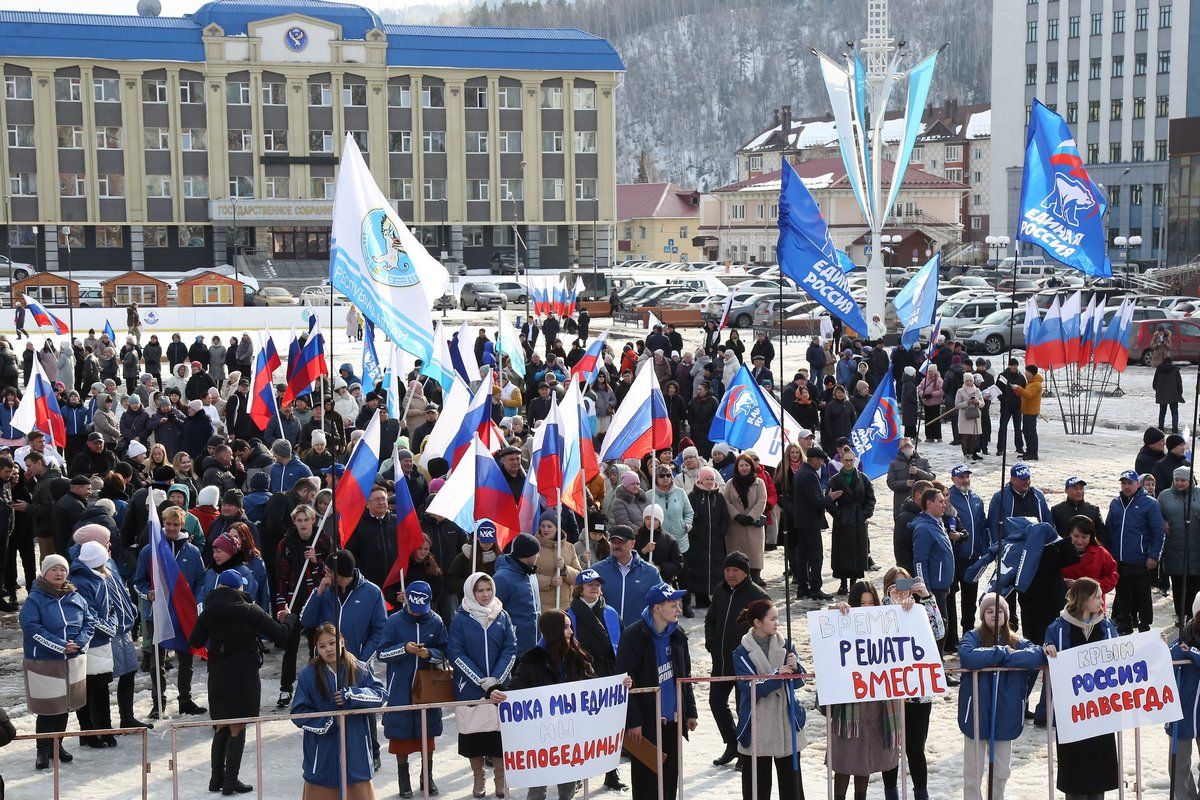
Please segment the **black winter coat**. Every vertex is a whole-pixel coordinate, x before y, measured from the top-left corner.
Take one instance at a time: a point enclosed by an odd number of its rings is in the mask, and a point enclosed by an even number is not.
[[[705,616],[705,648],[712,657],[712,675],[717,676],[735,674],[732,656],[750,627],[738,621],[738,617],[750,602],[759,599],[770,599],[765,590],[746,577],[737,587],[731,587],[723,579],[712,595],[712,603]]]
[[[805,462],[794,473],[790,495],[792,503],[789,509],[792,527],[797,530],[823,530],[829,526],[825,514],[831,505],[821,486],[820,474]]]
[[[901,507],[899,513],[895,516],[893,543],[894,557],[896,565],[905,567],[911,574],[914,570],[914,553],[913,532],[908,524],[922,513],[920,509],[910,496]]]
[[[868,520],[873,514],[876,500],[871,482],[860,472],[855,470],[848,485],[840,473],[830,479],[830,489],[842,490],[842,494],[833,502],[833,524],[831,546],[831,568],[833,577],[840,579],[859,579],[866,573],[869,560]]]
[[[677,586],[683,573],[683,557],[680,552],[676,538],[671,534],[660,529],[656,523],[654,534],[655,550],[648,555],[641,550],[650,542],[650,530],[643,526],[638,529],[635,539],[635,544],[639,555],[644,559],[652,562],[659,571],[663,580],[668,583]]]
[[[620,639],[616,661],[616,671],[629,673],[635,688],[652,688],[660,686],[653,636],[644,618],[625,629]],[[655,717],[655,695],[651,693],[630,693],[628,702],[626,728],[641,727],[644,736],[651,744],[656,743],[660,727]],[[686,632],[677,626],[670,636],[672,674],[676,678],[691,677],[691,664]],[[680,684],[679,713],[684,720],[699,718],[692,683]],[[686,725],[683,736],[687,737]]]
[[[546,649],[540,645],[532,648],[519,655],[509,679],[505,684],[505,690],[515,690],[546,686],[572,681],[582,680],[595,677],[594,671],[590,668],[583,670],[578,668],[568,671],[560,672],[559,668],[551,663],[550,656]]]
[[[1152,382],[1152,387],[1155,392],[1155,403],[1160,404],[1177,404],[1184,401],[1182,380],[1179,368],[1176,364],[1164,362],[1156,368]]]
[[[379,520],[366,511],[362,516],[346,547],[354,555],[356,564],[365,578],[381,588],[397,556],[396,523],[395,514],[388,512]]]
[[[273,619],[244,591],[219,585],[209,593],[189,639],[192,648],[208,647],[208,677],[210,716],[215,720],[258,716],[261,710],[261,683],[259,675],[262,659],[259,643],[260,636],[267,637],[280,647],[285,646],[299,619],[292,614],[281,623]]]
[[[1188,466],[1190,462],[1182,456],[1175,455],[1168,451],[1163,456],[1150,470],[1156,481],[1154,497],[1173,487],[1173,473],[1176,468]]]
[[[172,341],[167,348],[167,354],[169,367],[172,372],[178,364],[184,363],[187,358],[187,346],[181,341]]]
[[[1134,470],[1140,475],[1151,472],[1154,466],[1164,455],[1164,451],[1157,451],[1153,449],[1148,445],[1143,445],[1137,454],[1135,459]]]
[[[50,520],[51,524],[50,529],[55,545],[56,552],[66,554],[72,542],[72,535],[75,529],[75,524],[86,508],[86,504],[73,493],[69,491],[55,502],[51,509]]]
[[[598,678],[615,674],[615,650],[603,618],[606,605],[602,595],[591,608],[580,598],[573,599],[569,607],[575,618],[574,635],[580,647],[588,654],[592,661],[593,672]]]
[[[1065,539],[1068,535],[1068,525],[1071,519],[1076,516],[1085,516],[1093,521],[1099,541],[1107,547],[1108,545],[1106,528],[1098,507],[1085,501],[1079,504],[1074,503],[1068,499],[1057,504],[1051,508],[1051,516],[1057,532]]]
[[[854,408],[848,400],[831,399],[826,406],[822,415],[821,442],[823,449],[828,453],[832,453],[834,443],[837,439],[850,436],[854,424],[857,418]]]
[[[697,487],[688,496],[693,512],[693,526],[689,534],[689,549],[685,556],[685,584],[693,593],[711,596],[723,579],[723,564],[726,554],[725,537],[729,522],[728,507],[720,490],[705,491]]]

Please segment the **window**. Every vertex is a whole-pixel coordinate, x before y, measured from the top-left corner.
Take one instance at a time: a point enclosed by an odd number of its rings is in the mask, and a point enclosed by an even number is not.
[[[5,99],[28,100],[32,99],[32,83],[31,76],[19,75],[6,75],[4,80],[5,90]]]
[[[1113,15],[1113,28],[1112,32],[1115,34],[1124,33],[1125,27],[1125,14],[1124,10],[1116,10]]]
[[[947,180],[961,183],[963,178],[963,170],[960,168],[947,168],[945,171],[945,176]]]
[[[1111,142],[1109,148],[1108,162],[1115,163],[1122,161],[1122,146],[1120,142]]]
[[[209,195],[208,180],[207,176],[197,175],[183,175],[183,196],[187,199],[207,199]]]
[[[575,200],[595,200],[598,196],[598,181],[594,178],[577,178],[575,182]]]
[[[541,149],[543,153],[563,153],[563,131],[543,130],[541,133]]]
[[[34,129],[33,125],[25,124],[9,124],[7,127],[7,135],[8,147],[13,148],[31,148],[35,146],[34,137]]]
[[[572,94],[572,105],[575,110],[596,110],[596,89],[593,87],[582,87],[580,88],[574,88]]]
[[[1037,64],[1027,64],[1025,84],[1029,86],[1035,85],[1037,81]]]
[[[93,80],[93,100],[96,102],[111,102],[115,103],[120,102],[120,81],[116,78],[102,78]]]
[[[1169,95],[1156,95],[1155,117],[1169,117]]]
[[[169,129],[158,127],[148,127],[144,129],[144,149],[149,150],[170,150],[170,136]]]
[[[559,245],[559,231],[557,227],[543,226],[542,228],[541,243],[547,246],[555,247]]]
[[[945,162],[957,162],[962,161],[962,145],[947,145],[945,149]]]
[[[125,247],[125,228],[120,227],[120,225],[96,225],[96,247]]]
[[[468,131],[466,134],[466,153],[481,153],[485,154],[489,152],[488,143],[488,133],[484,131]]]
[[[363,130],[348,130],[347,133],[351,136],[362,153],[368,153],[369,141],[367,131]]]
[[[1067,103],[1066,114],[1066,121],[1070,124],[1075,124],[1078,119],[1078,102],[1074,101],[1070,101]]]
[[[1120,55],[1114,55],[1112,58],[1112,64],[1111,77],[1116,78],[1121,78],[1124,74],[1124,57]]]
[[[1138,206],[1143,204],[1144,188],[1141,184],[1130,185],[1130,204],[1133,205]]]
[[[228,284],[220,284],[216,285],[192,285],[192,306],[217,305],[233,305],[232,285]]]
[[[1171,58],[1171,54],[1169,50],[1159,50],[1157,56],[1157,72],[1160,74],[1166,73],[1170,71]]]
[[[308,136],[308,148],[311,153],[331,153],[333,150],[333,133],[329,130],[310,130]]]
[[[1047,41],[1054,41],[1059,39],[1059,21],[1056,17],[1047,21]]]
[[[36,196],[37,192],[36,181],[36,175],[33,173],[11,173],[9,179],[9,191],[12,196]]]
[[[1164,184],[1152,184],[1152,203],[1155,207],[1159,207],[1163,204],[1164,194]]]
[[[394,153],[412,153],[412,135],[411,130],[400,130],[398,131],[389,131],[389,152]]]
[[[576,153],[581,153],[588,154],[597,152],[597,135],[595,131],[576,131],[574,134],[574,149]]]
[[[423,199],[426,201],[442,201],[446,200],[446,183],[445,179],[440,179],[428,178],[423,180]]]
[[[521,97],[521,87],[517,86],[501,86],[498,90],[498,94],[499,108],[509,110],[520,110],[522,106]]]
[[[1088,122],[1098,122],[1100,118],[1100,101],[1096,100],[1091,100],[1088,105]]]
[[[309,191],[310,197],[314,199],[332,199],[335,185],[333,177],[314,177],[310,178]]]
[[[1089,65],[1089,79],[1093,80],[1101,78],[1102,61],[1100,57],[1090,58]]]
[[[1140,96],[1133,99],[1133,106],[1132,119],[1144,119],[1145,115],[1145,96]]]
[[[560,87],[541,87],[541,108],[546,109],[563,109],[563,89]]]
[[[181,131],[181,148],[186,151],[207,151],[207,129],[203,128],[186,128]]]
[[[1155,139],[1154,161],[1165,161],[1168,156],[1168,143],[1166,139]]]
[[[75,77],[57,77],[54,79],[55,101],[73,102],[77,102],[81,100],[80,79]]]
[[[1120,98],[1111,100],[1110,105],[1110,120],[1118,120],[1122,119],[1123,111],[1123,102]]]
[[[114,126],[99,127],[95,130],[96,144],[97,149],[106,150],[119,150],[123,148],[123,133],[122,128]]]
[[[564,199],[564,180],[561,178],[544,178],[542,181],[542,191],[543,199],[557,201]]]
[[[1160,5],[1159,10],[1159,20],[1158,24],[1160,28],[1164,28],[1171,27],[1172,23],[1172,4],[1168,3]]]
[[[288,102],[287,86],[280,83],[263,83],[263,106],[287,106]]]
[[[468,179],[467,184],[467,201],[486,201],[490,200],[490,184],[488,179]]]
[[[184,104],[201,104],[204,102],[203,93],[203,81],[181,81],[179,89],[180,95],[180,102]]]
[[[745,203],[730,204],[730,216],[731,220],[740,221],[745,220]]]
[[[361,107],[366,105],[367,91],[366,84],[356,83],[344,85],[342,89],[342,100],[343,106],[350,107]]]
[[[982,227],[982,218],[978,216],[972,216],[970,220],[970,226],[972,230],[980,230]]]
[[[1147,53],[1135,53],[1135,65],[1134,76],[1144,76],[1147,72]]]
[[[466,108],[472,108],[485,109],[488,107],[487,100],[487,90],[486,86],[466,86],[464,90],[464,104]]]
[[[142,97],[144,103],[163,103],[167,102],[167,85],[165,80],[145,80],[142,85],[143,90]]]
[[[1051,62],[1046,64],[1046,84],[1058,83],[1058,62]]]
[[[126,306],[136,303],[147,306],[156,306],[158,302],[157,287],[152,285],[117,285],[114,290],[114,299],[117,306]],[[143,229],[143,246],[156,246],[165,247],[165,240],[163,245],[146,245],[145,238],[145,229]],[[161,228],[163,226],[152,226]]]
[[[512,131],[499,131],[498,136],[499,153],[521,153],[523,150],[523,132],[518,130]]]
[[[124,185],[124,176],[117,174],[102,174],[97,177],[98,196],[104,198],[120,198],[125,196]]]
[[[444,96],[445,92],[444,86],[422,86],[422,108],[444,108],[445,104]]]
[[[1038,24],[1036,20],[1027,21],[1027,43],[1032,43],[1037,41],[1038,28]]]
[[[1099,160],[1099,145],[1095,143],[1092,143],[1087,145],[1087,159],[1088,163],[1097,163]]]
[[[170,175],[147,175],[145,182],[146,189],[145,191],[146,197],[157,198],[167,198],[171,197],[171,189],[172,187]]]
[[[1069,17],[1068,26],[1068,38],[1072,39],[1079,38],[1080,34],[1080,17],[1076,15]]]
[[[765,203],[760,202],[756,204],[756,220],[764,220],[766,217],[766,210]]]
[[[263,197],[283,199],[290,198],[290,181],[288,177],[282,176],[269,176],[264,179],[263,190]]]
[[[288,149],[288,133],[286,129],[269,129],[264,132],[264,151],[269,152],[286,152]]]
[[[445,131],[423,131],[422,136],[422,148],[424,153],[445,153]]]
[[[411,108],[411,87],[397,84],[389,84],[387,88],[388,106],[398,108]]]
[[[231,152],[250,152],[252,148],[251,130],[247,129],[234,129],[230,128],[227,133],[228,149]]]
[[[332,105],[332,89],[330,84],[320,83],[310,83],[308,86],[308,101],[310,106],[317,107],[328,107]]]
[[[395,200],[408,201],[412,200],[412,178],[392,178],[389,182],[390,197]]]
[[[1144,154],[1145,144],[1141,141],[1136,141],[1132,143],[1131,161],[1140,162],[1144,160]]]
[[[1079,59],[1068,60],[1067,81],[1072,82],[1078,81],[1079,77]]]
[[[1121,204],[1121,187],[1117,185],[1111,187],[1109,190],[1109,204],[1110,208],[1118,208]]]
[[[166,226],[158,225],[145,225],[142,229],[143,246],[149,248],[164,248],[168,246],[167,234],[167,230]],[[130,287],[124,285],[116,286],[115,293],[117,298],[121,298],[123,289],[127,289]]]
[[[254,197],[254,189],[253,178],[250,176],[230,176],[228,183],[230,197],[246,198],[250,198]]]
[[[1136,8],[1135,21],[1135,30],[1140,31],[1144,31],[1148,29],[1148,7]]]
[[[231,105],[249,105],[250,101],[250,86],[249,82],[231,81],[226,85],[227,103]]]
[[[1103,14],[1099,12],[1091,14],[1090,34],[1093,36],[1097,36],[1102,34],[1103,22]]]
[[[520,178],[501,178],[499,182],[499,199],[504,200],[523,200],[523,180]]]
[[[747,166],[749,171],[754,172],[761,172],[763,167],[763,159],[762,155],[754,155],[749,156]],[[921,163],[922,159],[918,157],[917,148],[914,149],[911,159],[914,163]]]

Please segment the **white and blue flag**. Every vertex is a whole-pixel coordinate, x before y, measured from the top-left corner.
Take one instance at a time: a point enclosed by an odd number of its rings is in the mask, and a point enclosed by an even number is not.
[[[364,319],[364,343],[361,368],[365,384],[372,389],[384,381],[384,372],[379,359],[374,340],[374,326],[370,319]]]
[[[926,327],[933,325],[937,314],[938,299],[937,292],[939,278],[940,254],[935,254],[904,286],[892,301],[899,320],[903,327],[903,333],[900,341],[902,346],[907,349],[920,340],[920,332]]]
[[[376,184],[352,136],[347,134],[343,148],[334,199],[330,280],[334,288],[346,295],[356,307],[398,346],[428,363],[434,351],[433,324],[430,310],[434,301],[445,293],[449,278],[446,269],[431,256],[409,230]]]
[[[718,410],[710,426],[709,441],[724,443],[738,450],[755,447],[766,428],[773,428],[778,431],[779,421],[768,404],[760,388],[755,382],[748,368],[743,364],[729,385],[718,406]]]
[[[892,369],[890,365],[872,397],[855,423],[850,436],[851,445],[859,459],[859,467],[866,476],[873,480],[887,473],[889,465],[897,456],[901,434],[899,405],[895,396]]]

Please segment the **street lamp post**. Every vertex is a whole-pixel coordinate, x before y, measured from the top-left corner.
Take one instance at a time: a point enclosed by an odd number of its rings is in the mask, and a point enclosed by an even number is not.
[[[885,247],[891,254],[891,266],[896,266],[897,262],[897,253],[896,248],[902,241],[902,236],[898,234],[884,234],[879,238],[883,246],[892,245],[890,249]],[[893,282],[890,273],[886,284],[890,287]],[[885,270],[887,265],[885,263]]]
[[[238,225],[238,208],[237,197],[231,197],[231,202],[233,213],[234,260],[235,280],[240,280],[239,272],[240,248]]]
[[[33,244],[35,251],[35,273],[40,271],[40,249],[38,239],[39,231],[39,227],[35,225],[32,226]]]
[[[69,321],[69,333],[71,345],[73,346],[74,340],[73,315],[73,304],[70,294],[71,283],[73,283],[71,262],[70,257],[71,253],[70,240],[70,227],[62,227],[66,249],[66,257],[68,277],[67,298]]]
[[[11,224],[10,207],[11,197],[5,193],[2,198],[4,207],[5,247],[5,256],[8,262],[9,283],[10,291],[10,303],[13,303],[15,299],[11,289],[13,281],[13,269],[11,249]]]

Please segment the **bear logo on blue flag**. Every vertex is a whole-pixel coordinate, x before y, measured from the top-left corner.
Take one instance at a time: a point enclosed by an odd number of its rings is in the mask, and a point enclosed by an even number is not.
[[[1051,214],[1061,219],[1070,227],[1078,227],[1078,214],[1079,210],[1094,209],[1097,204],[1091,192],[1083,182],[1060,173],[1056,173],[1053,188],[1040,205]]]
[[[396,226],[384,209],[373,209],[366,214],[361,225],[361,247],[371,273],[375,279],[389,286],[407,287],[415,285],[419,279],[414,264],[405,249]]]
[[[763,424],[762,414],[752,393],[744,386],[732,386],[729,391],[722,405],[721,413],[725,420],[732,422],[741,417],[746,424],[756,427],[761,428]]]
[[[880,397],[871,421],[867,427],[853,429],[851,433],[851,443],[856,453],[863,454],[877,444],[894,442],[900,438],[900,430],[897,420],[897,412],[894,400],[888,397]]]

